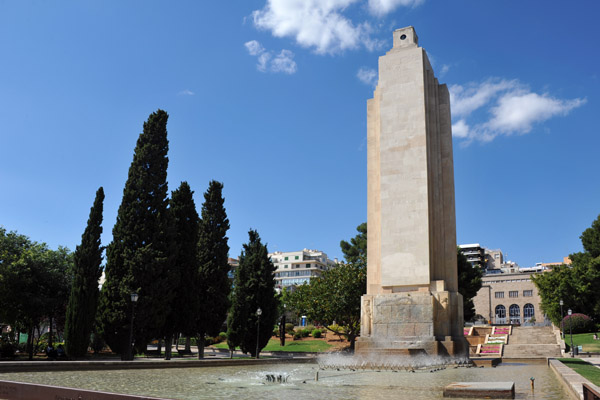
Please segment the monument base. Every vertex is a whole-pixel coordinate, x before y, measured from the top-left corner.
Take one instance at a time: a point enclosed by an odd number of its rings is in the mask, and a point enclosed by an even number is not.
[[[373,353],[405,355],[426,354],[440,356],[468,356],[468,344],[464,337],[462,322],[462,297],[458,292],[440,291],[431,291],[425,288],[419,290],[403,292],[362,296],[361,325],[361,337],[357,340],[355,352],[360,353]]]

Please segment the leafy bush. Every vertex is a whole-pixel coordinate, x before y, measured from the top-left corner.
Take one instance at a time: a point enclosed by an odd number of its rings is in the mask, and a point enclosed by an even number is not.
[[[227,333],[225,332],[220,332],[217,337],[218,338],[220,342],[227,340]]]
[[[17,348],[17,346],[6,339],[2,338],[1,340],[0,338],[0,358],[13,358],[16,352]]]
[[[580,333],[585,333],[594,332],[596,327],[594,322],[585,314],[576,313],[569,316],[567,315],[563,320],[563,328],[565,332]]]
[[[344,328],[336,324],[334,324],[328,326],[328,329],[334,332],[339,338],[341,341],[344,337]]]
[[[319,329],[314,329],[311,334],[312,334],[312,337],[317,338],[321,338],[322,334],[321,330]]]
[[[273,330],[272,335],[276,337],[279,337],[279,329],[277,326],[273,328]]]
[[[309,332],[312,332],[315,328],[315,326],[311,324],[312,325],[309,325],[305,328],[309,330]]]
[[[299,331],[294,331],[293,336],[293,340],[299,340],[303,337],[302,332],[302,330],[297,330]]]
[[[295,333],[294,332],[294,324],[290,323],[286,323],[285,325],[285,329],[286,333],[291,334]]]
[[[205,336],[204,341],[204,346],[209,346],[215,343],[215,338],[209,336]]]

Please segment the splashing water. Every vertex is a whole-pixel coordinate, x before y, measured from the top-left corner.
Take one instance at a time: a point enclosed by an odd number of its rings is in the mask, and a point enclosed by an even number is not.
[[[411,372],[422,371],[429,371],[431,372],[444,369],[448,366],[463,367],[470,367],[473,365],[468,357],[452,357],[430,356],[425,354],[412,356],[369,354],[364,354],[346,355],[337,353],[318,356],[317,361],[320,369],[331,369],[370,370],[411,371]]]

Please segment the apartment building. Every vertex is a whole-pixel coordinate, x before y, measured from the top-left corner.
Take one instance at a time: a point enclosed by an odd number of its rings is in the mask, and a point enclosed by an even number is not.
[[[304,249],[300,251],[268,253],[276,269],[275,273],[276,287],[278,290],[298,286],[310,282],[310,279],[320,276],[325,271],[334,268],[337,264],[337,259],[331,260],[328,258],[327,254],[319,250]]]

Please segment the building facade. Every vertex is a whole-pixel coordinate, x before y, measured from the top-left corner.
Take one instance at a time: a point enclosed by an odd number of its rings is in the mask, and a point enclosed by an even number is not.
[[[541,323],[547,319],[540,308],[541,300],[536,287],[531,278],[532,274],[525,273],[499,274],[487,274],[482,277],[482,287],[473,300],[475,307],[475,312],[483,317],[491,323],[500,324],[508,324]]]
[[[493,270],[501,268],[504,261],[504,255],[500,249],[493,249],[495,250],[484,248],[484,265],[487,270]]]
[[[337,259],[331,260],[328,258],[327,254],[318,250],[305,249],[300,251],[286,252],[277,252],[268,254],[276,268],[275,274],[276,286],[277,290],[298,286],[310,282],[310,279],[320,276],[325,271],[334,268],[337,264]]]
[[[473,244],[463,244],[458,246],[461,250],[463,254],[472,265],[484,269],[486,268],[485,263],[485,251],[483,247],[482,248],[478,242]]]

